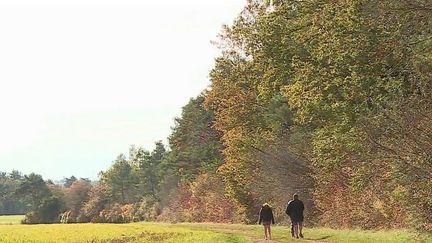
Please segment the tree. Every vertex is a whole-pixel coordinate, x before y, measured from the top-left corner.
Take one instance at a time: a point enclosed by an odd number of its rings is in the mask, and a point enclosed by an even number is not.
[[[65,192],[65,196],[66,208],[71,211],[70,212],[68,219],[69,222],[73,222],[77,221],[77,218],[80,214],[80,212],[85,203],[89,200],[89,195],[92,188],[91,182],[81,179],[73,182]]]
[[[24,197],[29,199],[33,209],[35,209],[41,204],[44,199],[49,197],[52,195],[48,187],[43,179],[41,175],[38,175],[34,173],[32,173],[28,175],[25,175],[23,180],[15,192],[15,195]]]
[[[83,222],[89,221],[92,222],[99,222],[99,216],[100,212],[108,206],[112,201],[111,192],[111,188],[108,184],[99,183],[94,185],[91,189],[89,193],[89,197],[88,201],[84,203],[84,205],[81,210],[81,215],[78,216],[81,218],[76,221]]]
[[[213,128],[214,117],[212,113],[204,108],[204,96],[201,95],[190,100],[188,104],[182,108],[182,113],[181,117],[175,119],[175,125],[169,138],[169,142],[171,150],[170,159],[172,161],[174,169],[178,171],[183,178],[188,180],[192,179],[202,172],[213,171],[222,163],[222,156],[221,152],[222,148],[220,133]]]
[[[15,192],[21,183],[23,179],[23,177],[21,173],[15,170],[8,174],[4,172],[0,172],[0,214],[24,214],[30,210],[30,209],[23,195],[17,196]]]
[[[105,172],[101,172],[100,176],[102,182],[107,184],[111,186],[111,192],[113,199],[118,201],[122,203],[125,203],[132,200],[132,196],[131,194],[133,187],[135,183],[135,177],[133,169],[130,163],[126,159],[126,157],[121,153],[114,162],[112,166]]]
[[[155,149],[150,153],[141,148],[136,151],[135,156],[131,160],[136,166],[137,170],[137,174],[139,178],[139,187],[141,191],[141,197],[149,196],[156,197],[159,190],[159,187],[163,174],[161,166],[162,161],[164,160],[167,154],[165,147],[161,141],[155,142]]]
[[[76,177],[72,175],[70,178],[64,178],[64,187],[69,188],[76,180],[77,182],[77,178]]]
[[[59,198],[55,197],[48,197],[43,199],[40,205],[34,210],[27,214],[26,215],[25,220],[24,218],[23,223],[28,224],[51,223],[55,223],[59,221],[59,214],[61,211],[63,207],[63,203],[62,202]]]
[[[312,1],[250,1],[231,27],[226,27],[222,33],[220,43],[223,53],[210,74],[212,84],[206,95],[206,106],[215,113],[215,126],[222,134],[224,163],[219,169],[228,185],[228,191],[246,210],[246,218],[252,220],[258,197],[253,188],[260,188],[263,184],[251,175],[262,175],[265,167],[280,166],[289,169],[289,173],[313,176],[313,200],[322,212],[323,223],[334,225],[373,227],[383,225],[407,224],[406,219],[400,212],[409,208],[400,206],[394,195],[411,188],[409,181],[424,178],[420,184],[427,184],[427,179],[418,168],[429,170],[425,162],[430,160],[424,146],[427,138],[413,139],[409,142],[395,134],[416,134],[404,120],[408,120],[406,115],[399,115],[403,105],[411,108],[417,130],[427,134],[428,108],[423,105],[430,103],[431,57],[429,50],[431,46],[431,16],[428,11],[430,5],[424,2],[394,1]],[[410,179],[400,182],[402,168],[412,171]],[[429,213],[430,206],[421,195],[416,208],[426,208]],[[404,149],[394,150],[396,137],[407,143]],[[409,159],[406,151],[408,147],[416,151],[415,164]],[[389,124],[402,124],[392,128],[393,134],[389,135]],[[397,192],[389,187],[404,184]],[[419,108],[426,111],[421,115],[414,115]],[[385,186],[384,194],[373,194]],[[423,188],[417,188],[425,195],[431,195]],[[423,223],[427,221],[422,215]]]

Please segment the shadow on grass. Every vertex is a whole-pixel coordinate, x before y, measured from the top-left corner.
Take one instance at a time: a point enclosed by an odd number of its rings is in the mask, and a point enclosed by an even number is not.
[[[303,239],[307,240],[315,240],[313,241],[320,240],[324,240],[329,238],[333,235],[326,235],[321,237],[315,238],[309,238],[307,237]]]

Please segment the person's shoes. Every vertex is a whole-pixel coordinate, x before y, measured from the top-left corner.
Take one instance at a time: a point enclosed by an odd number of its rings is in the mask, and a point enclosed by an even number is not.
[[[301,237],[299,238],[304,238],[303,234],[301,232],[299,236]]]

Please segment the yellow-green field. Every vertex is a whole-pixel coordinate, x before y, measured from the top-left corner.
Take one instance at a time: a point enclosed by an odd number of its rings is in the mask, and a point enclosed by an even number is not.
[[[24,215],[2,215],[4,216],[0,216],[0,224],[20,224],[22,219],[24,218]]]
[[[111,242],[115,243],[134,242],[197,242],[201,243],[210,242],[229,242],[233,243],[238,242],[262,242],[262,226],[254,225],[222,224],[214,224],[210,223],[198,224],[183,223],[179,224],[155,223],[132,223],[130,224],[63,224],[41,225],[0,225],[0,242],[30,242],[39,243],[62,242]],[[421,236],[407,231],[371,231],[349,230],[336,230],[320,228],[308,229],[305,230],[305,239],[301,240],[295,240],[290,237],[290,232],[287,227],[279,226],[272,227],[274,241],[270,242],[390,242],[432,242],[432,237],[424,235]]]
[[[129,242],[248,242],[243,236],[223,233],[217,233],[212,231],[191,229],[186,227],[164,224],[135,223],[133,224],[67,224],[43,225],[6,225],[0,226],[0,242],[36,242],[40,243],[59,242],[114,242],[118,243]]]

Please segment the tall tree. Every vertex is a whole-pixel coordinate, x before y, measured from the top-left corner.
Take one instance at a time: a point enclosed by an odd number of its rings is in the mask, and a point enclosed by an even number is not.
[[[52,194],[49,189],[47,185],[43,179],[42,176],[34,173],[32,173],[28,175],[25,175],[23,180],[15,192],[15,195],[20,196],[22,196],[28,199],[29,199],[33,209],[37,208],[42,202],[45,199],[51,196]]]
[[[175,125],[169,138],[169,142],[171,150],[170,159],[182,177],[188,180],[193,178],[201,172],[214,171],[222,162],[222,153],[221,155],[222,146],[220,138],[220,133],[213,128],[214,116],[212,112],[204,109],[204,95],[191,99],[187,105],[183,107],[181,117],[175,119]]]
[[[427,12],[430,6],[426,1],[398,1],[348,0],[334,1],[315,0],[311,1],[250,1],[231,27],[226,27],[221,36],[222,57],[218,58],[210,76],[212,83],[206,97],[207,106],[215,112],[215,126],[223,135],[225,163],[220,169],[229,186],[229,191],[250,213],[246,216],[252,219],[257,198],[252,189],[254,183],[260,184],[251,176],[267,165],[255,155],[265,155],[268,164],[276,166],[284,160],[290,174],[305,174],[311,171],[315,182],[314,200],[322,210],[324,223],[371,226],[388,222],[406,223],[398,212],[403,211],[392,195],[392,189],[388,187],[382,195],[372,193],[378,188],[382,188],[386,181],[398,181],[400,170],[394,171],[398,164],[404,164],[412,172],[413,179],[421,174],[416,168],[428,169],[425,162],[420,162],[420,167],[401,150],[397,160],[385,159],[394,156],[394,149],[383,145],[390,145],[397,132],[378,142],[370,124],[383,133],[393,112],[400,109],[402,104],[429,109],[424,104],[430,102],[430,55],[424,52],[431,49],[431,15]],[[429,161],[427,153],[423,148],[427,139],[416,139],[412,148],[422,154],[416,161]],[[429,119],[427,111],[416,120],[417,130],[427,133],[428,127],[424,125]],[[406,122],[398,119],[406,115],[398,117],[396,124],[405,124],[393,129],[404,134],[411,130]],[[430,209],[430,205],[423,200],[419,200],[418,207]],[[409,184],[405,181],[401,191],[405,191]],[[429,191],[422,189],[424,195],[428,195]]]
[[[120,201],[121,203],[125,203],[133,200],[131,193],[133,191],[133,187],[135,183],[136,177],[133,170],[132,166],[123,154],[120,154],[116,159],[111,167],[105,172],[101,172],[100,177],[101,177],[101,181],[111,186],[111,192],[114,199]]]
[[[64,187],[69,188],[76,180],[77,182],[77,178],[76,177],[72,175],[71,177],[67,178],[68,177],[64,178]]]
[[[92,188],[92,187],[91,183],[85,180],[82,179],[74,181],[66,190],[65,193],[65,198],[66,206],[71,212],[71,214],[68,219],[69,222],[74,222],[79,215],[81,210],[84,205],[89,199],[89,195]]]
[[[23,214],[27,213],[30,209],[24,195],[18,195],[15,193],[24,178],[22,174],[18,171],[15,170],[8,174],[4,172],[0,172],[0,214]]]

